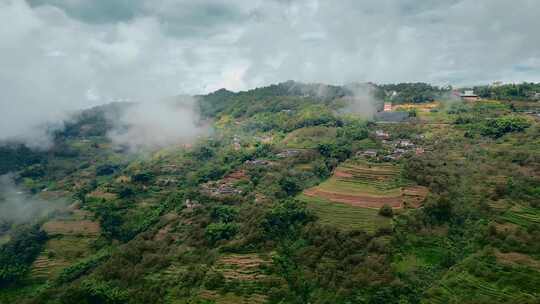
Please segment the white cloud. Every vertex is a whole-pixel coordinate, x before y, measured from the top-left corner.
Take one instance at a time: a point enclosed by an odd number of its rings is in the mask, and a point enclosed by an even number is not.
[[[133,152],[150,151],[157,148],[161,148],[177,144],[187,144],[191,143],[199,136],[205,134],[209,131],[208,127],[200,124],[198,114],[194,105],[195,101],[193,98],[184,97],[173,101],[164,101],[148,103],[138,103],[131,106],[121,115],[116,123],[116,127],[107,134],[111,138],[113,145],[117,148],[127,149],[127,152]]]

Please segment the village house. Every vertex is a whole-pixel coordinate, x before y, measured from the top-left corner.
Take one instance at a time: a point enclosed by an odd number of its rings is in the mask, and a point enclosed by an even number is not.
[[[376,130],[375,133],[375,137],[379,139],[388,139],[390,137],[389,133],[388,133],[383,130]]]
[[[222,183],[211,182],[204,184],[201,186],[203,191],[207,193],[208,195],[216,197],[217,196],[238,195],[242,193],[242,191],[233,187],[233,186],[227,183]]]
[[[197,201],[194,201],[190,199],[186,199],[185,202],[185,204],[186,208],[191,209],[201,206],[200,205]]]
[[[229,195],[240,194],[243,192],[240,190],[235,188],[228,184],[221,184],[218,188],[213,191],[213,194],[218,195]]]
[[[236,150],[237,151],[241,149],[241,146],[240,139],[236,134],[233,138],[233,142],[234,150]]]
[[[393,155],[385,155],[383,158],[383,160],[387,162],[394,161],[399,159],[399,156]]]
[[[416,145],[409,140],[405,139],[399,139],[396,145],[397,146],[404,148],[411,148],[415,146]]]
[[[178,182],[177,179],[173,178],[160,178],[157,180],[157,184],[160,186],[168,186],[176,184]]]
[[[461,99],[465,101],[476,101],[480,100],[480,98],[479,96],[475,94],[473,90],[465,90],[461,95]]]
[[[400,155],[405,154],[408,150],[400,148],[396,148],[393,152],[394,155]]]
[[[369,149],[371,150],[360,151],[356,154],[358,157],[361,156],[368,158],[373,158],[377,157],[378,153],[376,150],[373,150]]]

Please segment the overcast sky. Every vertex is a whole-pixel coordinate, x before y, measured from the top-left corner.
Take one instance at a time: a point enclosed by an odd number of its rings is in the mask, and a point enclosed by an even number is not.
[[[440,84],[475,84],[496,81],[540,81],[540,1],[532,0],[298,0],[0,0],[0,17],[4,25],[0,29],[0,137],[17,133],[31,121],[113,99],[145,100],[169,95],[204,93],[224,87],[231,90],[239,90],[289,80],[338,84],[358,81],[391,82],[425,81]]]

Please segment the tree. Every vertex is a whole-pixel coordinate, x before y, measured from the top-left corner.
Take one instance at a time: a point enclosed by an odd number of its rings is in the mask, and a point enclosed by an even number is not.
[[[379,210],[379,215],[387,217],[393,217],[393,209],[388,204],[384,204]]]
[[[40,253],[44,244],[48,237],[46,233],[40,229],[38,225],[33,226],[23,226],[15,231],[11,240],[6,244],[0,248],[0,286],[16,282],[22,279],[27,273],[32,263]]]
[[[294,199],[289,199],[279,203],[266,214],[263,223],[263,227],[270,237],[274,238],[293,237],[300,227],[309,222],[314,220],[314,216],[308,211],[304,203]]]
[[[297,193],[301,190],[301,188],[297,180],[293,177],[288,176],[290,177],[285,177],[281,179],[279,183],[284,192],[289,196],[295,195]]]
[[[205,231],[205,235],[207,239],[211,244],[215,244],[218,240],[227,240],[232,238],[238,232],[238,228],[236,224],[230,223],[211,223],[206,227]]]
[[[516,132],[521,132],[528,128],[531,124],[526,118],[519,116],[510,115],[512,116],[504,116],[494,119],[487,120],[482,129],[482,135],[491,137],[495,138],[499,138],[507,133]]]
[[[214,207],[211,213],[211,217],[215,220],[222,222],[227,223],[234,221],[238,213],[238,210],[231,206],[224,205],[221,205]]]

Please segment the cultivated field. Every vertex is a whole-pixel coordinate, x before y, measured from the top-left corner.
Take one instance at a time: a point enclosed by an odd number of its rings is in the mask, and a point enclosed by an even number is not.
[[[378,164],[359,161],[349,161],[336,169],[333,176],[328,180],[318,186],[306,190],[303,194],[308,197],[321,198],[333,202],[346,204],[357,207],[370,208],[379,208],[387,204],[393,208],[418,207],[428,193],[424,187],[407,185],[399,176],[400,170],[399,166],[391,164]]]
[[[520,206],[514,206],[503,214],[500,218],[501,219],[508,222],[524,227],[528,227],[534,224],[540,224],[540,211],[536,208]]]
[[[309,149],[316,148],[318,144],[335,138],[337,133],[336,128],[328,127],[324,127],[319,126],[315,127],[309,127],[298,129],[290,133],[286,136],[282,142],[283,146],[288,148]]]
[[[369,232],[373,232],[382,227],[391,227],[391,221],[389,218],[378,215],[378,210],[371,208],[361,208],[342,203],[332,202],[323,198],[311,197],[304,195],[299,195],[298,199],[307,203],[310,210],[311,210],[318,216],[321,223],[331,225],[342,229],[349,230],[357,229]]]
[[[332,177],[318,186],[305,190],[298,198],[307,203],[309,208],[313,210],[319,217],[321,222],[333,225],[345,229],[361,229],[372,232],[381,227],[388,227],[392,221],[388,218],[378,215],[378,210],[384,205],[388,205],[395,209],[420,207],[427,194],[427,188],[409,185],[400,178],[400,166],[392,164],[371,163],[357,160],[349,160],[335,170]]]
[[[47,242],[43,251],[32,265],[31,275],[34,280],[48,280],[56,278],[63,269],[79,261],[89,255],[92,251],[91,244],[100,234],[100,228],[99,223],[90,220],[90,214],[77,208],[72,206],[71,211],[68,215],[59,217],[44,223],[43,230],[46,231],[50,238]]]
[[[538,278],[539,272],[531,268],[524,267],[520,265],[511,265],[507,262],[500,263],[501,257],[497,257],[497,259],[476,258],[464,261],[464,263],[473,263],[476,268],[484,270],[489,269],[496,269],[499,275],[481,276],[463,269],[459,266],[445,275],[441,281],[427,292],[427,299],[422,303],[431,303],[435,304],[450,303],[535,303],[540,295],[537,288]],[[522,281],[507,280],[504,275],[518,277]],[[501,259],[509,259],[508,255],[504,255]],[[485,301],[478,301],[481,299],[485,299]],[[483,274],[479,269],[478,273]]]

